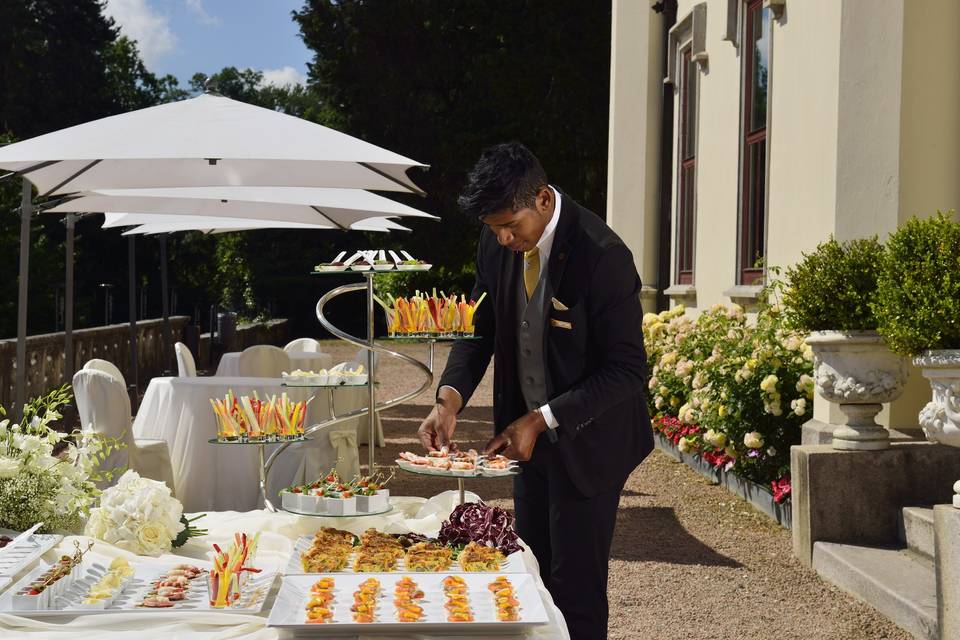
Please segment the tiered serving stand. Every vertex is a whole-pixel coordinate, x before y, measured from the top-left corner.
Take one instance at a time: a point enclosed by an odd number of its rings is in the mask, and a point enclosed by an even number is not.
[[[292,388],[304,388],[327,389],[332,417],[304,428],[303,438],[293,441],[273,443],[249,442],[221,442],[215,439],[209,442],[216,444],[247,445],[258,445],[259,461],[259,488],[266,509],[274,512],[278,510],[267,494],[267,479],[274,462],[290,445],[307,440],[317,432],[364,414],[368,416],[369,433],[368,440],[368,467],[370,475],[374,473],[376,466],[375,444],[376,440],[376,412],[396,406],[416,397],[432,387],[433,379],[435,344],[439,341],[451,341],[463,338],[455,336],[404,336],[375,338],[375,321],[374,278],[387,271],[358,271],[313,272],[313,275],[356,275],[364,277],[364,281],[340,286],[329,291],[320,298],[316,306],[316,314],[322,326],[339,339],[367,350],[368,383],[350,386],[367,386],[369,394],[366,406],[339,414],[334,413],[333,391],[346,385],[310,385],[304,384],[288,385]],[[424,372],[424,381],[416,389],[385,401],[377,403],[375,382],[377,369],[376,352],[399,359]],[[363,339],[349,334],[333,325],[324,313],[325,306],[336,297],[355,291],[366,291],[367,337]],[[377,342],[387,342],[425,343],[427,347],[427,358],[426,362],[383,346]],[[464,477],[457,477],[460,503],[465,502]],[[265,449],[266,444],[277,444],[267,457]],[[358,517],[371,514],[360,513],[349,517]]]

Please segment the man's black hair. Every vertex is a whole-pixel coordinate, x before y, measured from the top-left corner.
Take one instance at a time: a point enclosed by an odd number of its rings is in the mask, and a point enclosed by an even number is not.
[[[519,142],[508,142],[489,147],[483,151],[480,158],[468,176],[468,182],[458,198],[458,205],[465,215],[478,218],[507,209],[514,211],[534,206],[536,195],[540,189],[548,184],[547,177],[538,159],[529,149]]]

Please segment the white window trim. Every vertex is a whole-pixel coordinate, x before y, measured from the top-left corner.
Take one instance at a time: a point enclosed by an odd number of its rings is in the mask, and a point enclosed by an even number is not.
[[[702,69],[706,66],[708,59],[706,47],[707,7],[706,2],[700,2],[692,7],[690,11],[669,30],[667,74],[664,83],[673,85],[676,92],[678,90],[679,66],[681,58],[679,52],[689,47],[691,51],[691,57]]]

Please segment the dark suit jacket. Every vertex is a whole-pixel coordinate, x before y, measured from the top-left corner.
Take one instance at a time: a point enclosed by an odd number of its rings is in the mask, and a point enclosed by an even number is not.
[[[629,474],[653,449],[653,438],[644,395],[646,380],[646,357],[642,334],[641,284],[631,253],[619,237],[597,216],[562,193],[560,215],[549,257],[544,336],[550,409],[559,424],[559,443],[551,445],[542,435],[535,446],[557,446],[575,487],[587,497],[621,486]],[[522,256],[499,245],[494,234],[485,225],[479,242],[473,300],[487,293],[475,316],[476,334],[482,339],[455,342],[439,384],[454,386],[467,402],[486,371],[491,356],[495,357],[494,386],[494,423],[498,433],[527,411],[518,379],[517,346],[517,288],[522,269]],[[573,324],[571,330],[551,325],[550,318]],[[557,310],[550,298],[558,299],[568,310]]]

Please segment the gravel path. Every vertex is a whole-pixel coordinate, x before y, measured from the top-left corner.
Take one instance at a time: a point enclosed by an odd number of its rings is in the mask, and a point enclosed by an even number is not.
[[[696,639],[909,640],[909,635],[874,611],[824,582],[815,572],[805,569],[792,557],[790,533],[757,512],[750,505],[659,452],[654,452],[630,477],[623,492],[611,556],[609,588],[611,640],[685,640]],[[394,460],[398,451],[418,449],[415,432],[433,400],[432,392],[383,414],[387,448],[377,454],[379,460]],[[459,421],[458,443],[480,448],[492,433],[490,372]],[[400,472],[392,487],[396,494],[428,496],[456,486],[450,481]],[[510,481],[501,479],[468,480],[467,487],[490,503],[512,509]],[[385,363],[380,376],[382,399],[412,385],[409,366]],[[337,361],[351,358],[356,349],[342,343],[325,344]],[[417,345],[401,345],[401,351],[425,358],[426,347]],[[436,370],[441,372],[449,348],[440,345],[437,350]]]

